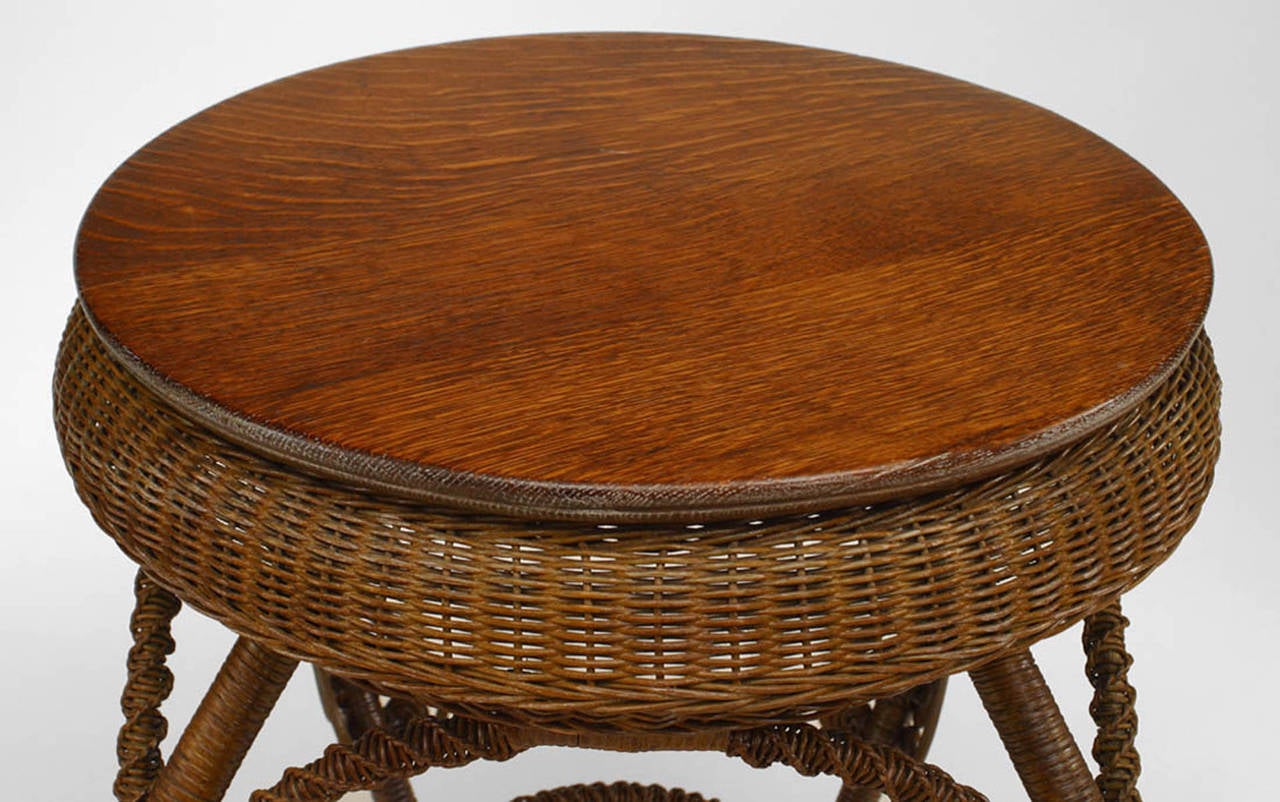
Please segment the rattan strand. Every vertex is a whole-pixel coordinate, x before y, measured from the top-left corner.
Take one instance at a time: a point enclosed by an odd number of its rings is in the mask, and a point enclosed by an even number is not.
[[[1122,614],[1120,604],[1116,603],[1086,619],[1082,636],[1084,649],[1087,656],[1086,673],[1095,692],[1088,709],[1097,727],[1092,753],[1099,766],[1097,784],[1105,802],[1141,802],[1141,796],[1136,787],[1142,764],[1135,746],[1138,723],[1134,704],[1137,693],[1126,677],[1133,661],[1124,645],[1124,630],[1130,622]]]
[[[473,716],[560,728],[658,729],[736,726],[816,718],[852,701],[882,698],[976,665],[998,651],[1037,641],[1109,603],[1163,560],[1191,525],[1209,486],[1218,440],[1218,382],[1203,335],[1171,378],[1117,423],[1044,460],[955,490],[871,506],[752,522],[622,527],[539,523],[432,508],[381,497],[313,478],[218,439],[161,403],[107,355],[77,307],[67,328],[55,381],[56,419],[65,458],[82,499],[123,550],[179,597],[268,647],[393,694],[417,697]]]

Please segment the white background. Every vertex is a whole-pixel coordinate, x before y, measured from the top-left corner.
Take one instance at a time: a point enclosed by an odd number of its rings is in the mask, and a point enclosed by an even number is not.
[[[1200,221],[1214,252],[1218,281],[1209,321],[1225,380],[1225,443],[1216,486],[1198,525],[1177,554],[1127,599],[1144,762],[1143,791],[1148,800],[1274,800],[1277,592],[1276,466],[1280,281],[1280,121],[1277,117],[1280,23],[1272,2],[842,2],[448,2],[30,2],[0,4],[0,277],[0,400],[2,558],[0,562],[0,796],[15,799],[109,800],[133,567],[90,522],[60,464],[50,422],[49,378],[60,327],[74,296],[70,257],[76,222],[95,190],[117,164],[165,127],[233,93],[293,72],[377,51],[478,36],[554,30],[660,30],[749,36],[838,49],[918,65],[1004,91],[1057,111],[1114,141],[1161,177]],[[423,796],[497,801],[565,782],[624,778],[671,783],[730,801],[833,799],[835,785],[779,769],[761,772],[713,755],[615,755],[544,749],[505,764],[430,773],[417,782]],[[1024,798],[966,678],[954,680],[932,758],[997,801]],[[306,670],[298,672],[228,797],[274,782],[283,766],[311,760],[329,740]],[[177,689],[167,709],[178,725],[185,721],[231,641],[220,627],[186,612],[178,624]],[[1077,628],[1035,649],[1078,738],[1090,738]]]

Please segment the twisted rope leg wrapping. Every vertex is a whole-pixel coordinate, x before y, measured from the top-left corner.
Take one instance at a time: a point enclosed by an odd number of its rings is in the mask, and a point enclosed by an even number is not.
[[[126,684],[120,701],[126,721],[117,735],[118,774],[112,791],[119,802],[137,802],[146,796],[164,764],[159,745],[167,735],[168,723],[159,708],[173,689],[173,675],[165,663],[167,656],[173,653],[175,645],[170,632],[170,623],[181,607],[180,600],[159,586],[140,570],[135,579],[135,607],[130,622],[133,644],[128,655]]]
[[[351,745],[333,744],[326,749],[322,757],[304,767],[287,769],[276,786],[255,792],[250,799],[254,802],[332,802],[348,792],[371,789],[392,779],[412,777],[432,767],[458,767],[480,759],[499,761],[507,760],[525,749],[515,743],[510,729],[469,719],[420,717],[408,721],[395,733],[381,728],[370,729],[354,740]]]
[[[1122,614],[1120,604],[1117,602],[1085,619],[1083,643],[1086,654],[1086,673],[1095,691],[1089,710],[1098,727],[1092,753],[1099,766],[1097,783],[1105,802],[1142,802],[1136,785],[1140,770],[1140,760],[1134,744],[1137,728],[1137,718],[1134,706],[1136,691],[1126,678],[1133,660],[1124,647],[1124,630],[1129,622]]]
[[[867,704],[851,706],[822,721],[822,729],[827,732],[835,731],[865,742],[891,745],[922,762],[926,757],[936,726],[946,686],[946,679],[941,679],[896,696],[875,700],[874,706]],[[880,795],[879,789],[843,785],[835,802],[876,802]]]
[[[416,716],[398,727],[396,733],[382,727],[368,730],[350,745],[331,744],[320,759],[300,768],[290,768],[273,788],[255,792],[251,802],[333,802],[347,792],[371,789],[392,779],[412,777],[432,767],[457,767],[479,759],[504,761],[532,745],[523,739],[519,730],[469,719]],[[759,768],[780,762],[807,776],[830,774],[851,785],[881,788],[896,802],[987,802],[982,794],[958,783],[939,768],[920,762],[895,747],[870,744],[803,724],[749,730],[730,734],[725,752]]]
[[[393,702],[385,708],[378,694],[359,687],[347,680],[329,673],[317,667],[314,671],[323,707],[341,743],[349,745],[367,731],[377,728],[386,728],[392,723],[389,714],[394,714],[402,705]],[[416,802],[416,797],[407,778],[394,778],[381,785],[371,789],[374,802]]]
[[[733,733],[726,754],[739,757],[751,766],[761,768],[780,762],[807,776],[826,774],[840,778],[846,785],[880,788],[895,802],[986,802],[986,797],[974,789],[960,784],[939,768],[916,760],[894,747],[867,743],[834,734],[827,734],[809,725],[784,725]]]

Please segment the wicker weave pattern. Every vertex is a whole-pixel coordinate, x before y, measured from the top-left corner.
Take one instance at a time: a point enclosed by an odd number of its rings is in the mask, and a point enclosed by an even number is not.
[[[1203,336],[1168,382],[1114,426],[1037,463],[952,491],[890,503],[765,521],[620,528],[579,524],[539,524],[397,502],[300,474],[209,434],[168,409],[107,355],[77,308],[68,326],[55,381],[56,417],[65,459],[85,504],[126,552],[181,598],[270,648],[381,688],[475,716],[549,726],[642,729],[742,725],[814,718],[852,701],[883,698],[970,667],[1000,649],[1035,642],[1107,604],[1163,560],[1191,525],[1207,492],[1217,451],[1217,378]]]
[[[414,799],[406,779],[432,766],[458,765],[482,757],[505,759],[534,744],[547,742],[538,733],[453,717],[439,717],[419,703],[395,699],[377,712],[361,709],[379,700],[342,698],[365,693],[344,680],[319,671],[322,695],[342,741],[306,767],[289,769],[278,784],[257,794],[259,800],[335,799],[347,791],[372,788],[376,799]],[[840,797],[868,795],[887,787],[910,798],[980,798],[922,760],[942,696],[941,682],[864,709],[850,708],[831,718],[820,733],[807,726],[781,726],[729,734],[719,733],[690,747],[730,751],[758,766],[783,761],[805,774],[829,772],[846,781]],[[116,794],[122,801],[146,798],[163,763],[158,747],[168,727],[159,708],[173,681],[164,661],[174,645],[167,628],[180,603],[139,571],[133,627],[135,637],[123,705],[127,721],[122,731],[122,766]],[[1089,616],[1084,623],[1087,672],[1098,693],[1091,708],[1099,727],[1095,751],[1101,770],[1097,782],[1106,800],[1139,799],[1134,788],[1137,758],[1132,746],[1136,720],[1132,708],[1133,693],[1124,675],[1132,661],[1124,648],[1122,631],[1125,621],[1117,604]],[[697,802],[697,796],[655,786],[595,783],[545,791],[522,800],[581,802]],[[638,747],[627,736],[608,735],[611,747],[631,751]],[[892,732],[899,749],[868,740]],[[649,747],[670,748],[678,743],[658,736]],[[358,720],[358,734],[350,725]]]

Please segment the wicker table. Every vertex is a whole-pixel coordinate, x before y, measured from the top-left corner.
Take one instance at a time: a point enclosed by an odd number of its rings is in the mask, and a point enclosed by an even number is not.
[[[1192,219],[1161,183],[1113,146],[1043,109],[939,75],[829,51],[709,37],[610,34],[516,37],[407,50],[306,72],[227,100],[167,131],[120,166],[92,201],[76,246],[78,297],[54,380],[58,429],[70,473],[96,520],[140,566],[116,793],[120,800],[218,800],[298,660],[312,663],[340,742],[254,799],[330,799],[364,787],[385,802],[412,798],[406,778],[431,767],[507,757],[541,743],[626,750],[705,749],[841,778],[843,799],[980,799],[982,795],[923,761],[948,675],[969,672],[1033,800],[1136,799],[1135,723],[1118,598],[1170,554],[1199,512],[1217,454],[1217,379],[1201,325],[1212,281],[1207,247]],[[160,758],[170,622],[182,600],[241,635],[166,765]],[[1100,773],[1093,778],[1026,649],[1083,619]],[[538,800],[699,800],[685,792],[623,784],[557,789]]]

